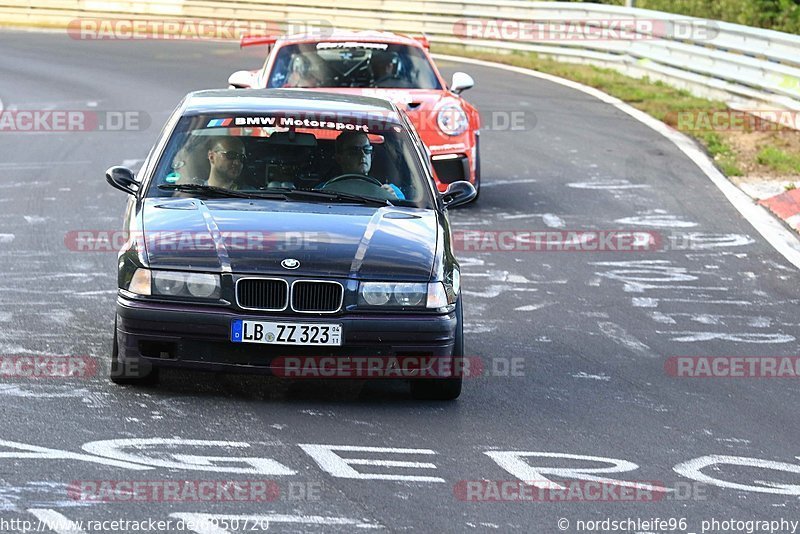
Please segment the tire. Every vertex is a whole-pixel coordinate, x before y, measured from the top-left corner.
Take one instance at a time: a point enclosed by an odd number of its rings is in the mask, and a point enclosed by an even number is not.
[[[411,381],[411,394],[414,399],[421,400],[427,400],[448,401],[457,399],[460,395],[462,390],[463,375],[463,365],[455,366],[458,370],[458,376],[454,378],[434,379],[419,379]],[[457,323],[453,353],[454,358],[464,358],[463,332],[463,315],[460,297],[456,306]]]
[[[153,385],[158,383],[159,377],[159,369],[146,362],[138,360],[120,362],[119,355],[117,323],[115,318],[114,334],[111,357],[110,373],[109,377],[112,382],[119,385]]]

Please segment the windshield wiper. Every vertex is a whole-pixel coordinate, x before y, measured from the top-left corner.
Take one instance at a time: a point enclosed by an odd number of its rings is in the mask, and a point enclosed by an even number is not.
[[[369,197],[348,193],[336,192],[319,190],[299,189],[291,189],[277,188],[275,189],[288,198],[306,198],[321,199],[339,201],[343,201],[384,206],[393,206],[392,202],[387,199],[381,199],[373,197]]]
[[[267,195],[256,195],[244,192],[237,191],[219,187],[200,184],[162,184],[157,187],[162,190],[167,190],[192,193],[199,193],[204,195],[222,198],[228,197],[253,199],[254,198],[268,198]],[[277,191],[273,194],[270,194],[270,197],[286,198],[282,191]]]

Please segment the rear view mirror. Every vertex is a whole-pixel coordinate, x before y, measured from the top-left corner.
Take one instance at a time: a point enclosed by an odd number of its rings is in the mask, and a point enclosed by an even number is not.
[[[139,184],[135,179],[134,173],[126,167],[118,166],[110,167],[106,172],[106,181],[113,187],[129,194],[134,195],[138,192]]]
[[[472,88],[474,86],[474,82],[473,78],[469,75],[463,72],[455,72],[452,77],[450,89],[453,93],[459,94],[465,90]]]
[[[267,144],[274,145],[286,145],[308,147],[317,147],[317,139],[312,133],[298,133],[294,130],[290,130],[286,132],[275,132],[267,138]]]
[[[473,185],[466,181],[458,181],[450,184],[447,189],[442,195],[442,198],[446,208],[450,208],[465,204],[474,199],[477,195],[477,191]]]
[[[255,74],[250,71],[243,70],[235,72],[230,76],[228,80],[229,88],[252,88],[255,84]]]

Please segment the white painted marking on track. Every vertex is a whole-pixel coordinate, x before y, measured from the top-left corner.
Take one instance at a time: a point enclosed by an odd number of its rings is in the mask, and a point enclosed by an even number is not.
[[[534,292],[539,290],[536,288],[528,288],[510,287],[506,285],[492,285],[480,292],[474,291],[469,291],[462,289],[462,294],[469,296],[481,298],[496,298],[501,294],[507,292],[519,292],[521,291]]]
[[[651,318],[655,321],[659,323],[666,324],[676,324],[676,321],[671,317],[663,313],[656,311],[651,312]]]
[[[644,188],[648,188],[651,186],[644,184],[633,184],[627,180],[621,179],[619,180],[607,180],[583,182],[578,182],[568,183],[566,187],[581,189],[604,190],[635,189]]]
[[[545,225],[551,228],[561,228],[565,227],[565,221],[561,218],[554,214],[547,213],[542,215],[542,219]]]
[[[682,476],[701,483],[725,488],[764,493],[787,495],[800,495],[800,485],[792,485],[758,480],[753,481],[761,486],[735,483],[719,479],[703,473],[704,468],[712,467],[715,476],[720,476],[720,467],[724,465],[757,468],[788,473],[795,475],[800,475],[800,466],[793,464],[765,460],[754,458],[713,455],[708,455],[678,464],[672,469],[677,473]]]
[[[708,233],[691,232],[670,238],[672,248],[678,248],[682,245],[686,248],[692,250],[699,250],[726,247],[736,247],[749,245],[755,243],[754,239],[747,235],[741,234],[716,234]]]
[[[521,179],[517,180],[496,180],[484,183],[481,184],[481,187],[494,187],[500,185],[512,185],[517,184],[536,183],[539,181],[535,179]]]
[[[589,379],[601,381],[610,381],[610,376],[603,374],[598,375],[588,374],[582,371],[572,375],[573,378],[584,379]]]
[[[534,487],[544,489],[567,489],[544,475],[551,475],[560,480],[570,480],[575,479],[625,487],[638,488],[646,491],[669,492],[674,491],[667,488],[641,483],[595,476],[599,474],[605,474],[629,472],[638,469],[638,465],[628,461],[620,459],[560,453],[521,451],[488,451],[483,453],[490,457],[503,469],[515,477],[530,484]],[[586,461],[603,463],[611,465],[604,467],[574,467],[532,466],[525,459],[527,458],[568,460],[576,460],[585,465]]]
[[[514,311],[521,311],[525,312],[534,311],[556,304],[552,302],[544,302],[530,305],[526,305],[515,308],[514,307]]]
[[[196,440],[176,438],[156,438],[138,439],[137,438],[97,441],[85,443],[82,447],[85,452],[102,457],[139,463],[151,466],[205,471],[222,473],[255,474],[275,476],[294,475],[295,471],[270,458],[235,456],[232,450],[248,449],[250,444],[242,442],[207,440]],[[164,455],[163,450],[171,452],[178,447],[186,448],[199,447],[221,449],[227,456],[211,456],[180,454],[175,453]],[[160,454],[147,455],[148,449],[154,449]],[[249,467],[226,465],[232,463],[245,464]],[[127,452],[126,449],[133,449],[135,452]]]
[[[620,325],[610,322],[599,322],[598,325],[602,333],[607,337],[616,343],[638,354],[652,358],[656,357],[648,346],[626,332]]]
[[[543,217],[545,214],[538,213],[520,214],[516,214],[510,215],[508,214],[498,213],[497,216],[500,219],[506,220],[527,219]]]
[[[717,167],[714,162],[691,138],[617,98],[591,87],[570,80],[520,67],[516,67],[488,61],[438,54],[434,54],[434,58],[499,69],[545,80],[580,91],[614,107],[647,126],[669,140],[694,163],[715,185],[748,222],[782,255],[796,267],[800,269],[800,238],[793,232],[787,229],[763,207],[755,204],[751,198],[727,179]]]
[[[0,460],[5,459],[60,460],[81,461],[134,470],[147,470],[151,469],[150,467],[128,462],[109,459],[80,453],[76,453],[5,440],[0,440]],[[13,451],[5,451],[1,448],[8,448]]]
[[[435,451],[428,449],[420,449],[334,445],[310,444],[298,444],[324,471],[335,477],[350,479],[403,481],[416,482],[446,482],[443,478],[431,476],[379,473],[362,473],[352,468],[351,465],[380,465],[386,467],[399,467],[415,469],[437,469],[435,464],[427,462],[405,461],[395,461],[343,458],[333,451],[393,454],[426,455],[436,455]],[[379,463],[364,463],[366,462],[381,462]]]
[[[90,394],[89,390],[82,388],[75,388],[68,386],[61,386],[23,383],[4,383],[0,385],[0,397],[13,397],[31,399],[42,399],[61,398],[84,397]]]
[[[671,215],[642,215],[622,218],[615,220],[616,223],[623,224],[662,228],[688,228],[698,226],[695,222],[680,220],[677,216]]]
[[[719,304],[724,305],[747,306],[753,305],[753,302],[738,300],[723,300],[725,299],[715,300],[696,299],[688,298],[660,298],[658,300],[669,302],[674,302],[698,304]]]
[[[15,234],[5,233],[1,233],[0,236],[0,244],[7,244],[13,242],[15,238]]]
[[[72,521],[65,516],[51,509],[28,509],[27,511],[33,515],[51,530],[58,534],[86,534],[84,530],[80,529],[78,524]]]
[[[671,341],[686,343],[693,342],[701,342],[719,340],[740,343],[766,344],[789,343],[795,341],[795,337],[790,335],[775,333],[776,334],[760,333],[735,333],[713,332],[682,332],[656,331],[661,334],[673,335]]]

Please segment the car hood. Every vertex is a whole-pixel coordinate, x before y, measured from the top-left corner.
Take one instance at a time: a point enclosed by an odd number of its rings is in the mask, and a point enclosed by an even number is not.
[[[458,102],[457,98],[443,90],[423,89],[388,88],[321,88],[319,89],[303,89],[307,90],[317,90],[332,93],[349,94],[386,99],[391,101],[406,111],[411,117],[414,113],[429,112],[437,108],[442,100]]]
[[[400,207],[376,207],[333,204],[241,199],[152,199],[145,199],[142,209],[142,223],[147,260],[151,268],[251,274],[278,274],[296,276],[346,277],[376,280],[429,281],[434,263],[439,223],[435,211]],[[299,261],[299,268],[288,270],[281,263],[288,258]]]

